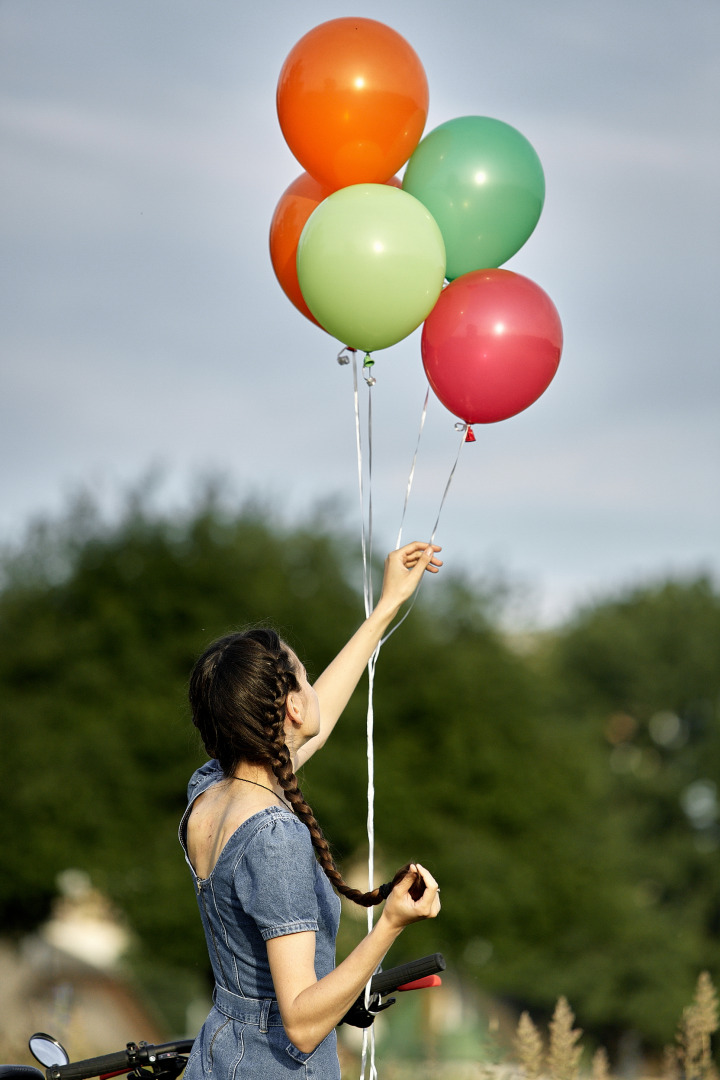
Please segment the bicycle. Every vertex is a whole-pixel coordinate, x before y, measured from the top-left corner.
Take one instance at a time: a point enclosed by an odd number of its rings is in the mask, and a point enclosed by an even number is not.
[[[114,1077],[126,1076],[132,1080],[175,1080],[185,1068],[194,1039],[183,1039],[157,1045],[131,1042],[121,1051],[72,1062],[65,1048],[52,1036],[39,1032],[31,1036],[28,1045],[34,1057],[44,1068],[44,1072],[30,1065],[0,1065],[0,1080],[109,1080]],[[441,985],[440,973],[446,966],[442,954],[437,953],[376,973],[370,981],[369,993],[363,992],[339,1023],[364,1028],[370,1027],[377,1015],[395,1003],[396,999],[390,994]]]

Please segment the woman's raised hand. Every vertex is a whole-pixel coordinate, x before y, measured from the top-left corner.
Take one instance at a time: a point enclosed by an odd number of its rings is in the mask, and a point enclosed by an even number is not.
[[[440,546],[418,541],[414,541],[390,553],[386,558],[382,590],[378,606],[385,605],[396,610],[414,594],[425,571],[437,573],[443,562],[437,558],[437,553],[441,550]]]
[[[315,683],[320,709],[320,728],[318,734],[303,744],[295,754],[296,770],[325,743],[382,638],[404,602],[410,598],[416,590],[425,571],[436,573],[443,563],[437,557],[440,546],[421,542],[412,542],[390,553],[386,560],[381,596],[373,611]]]
[[[439,886],[429,871],[419,864],[415,863],[410,865],[406,874],[394,887],[388,897],[382,914],[395,928],[401,928],[413,922],[436,917],[440,910]]]

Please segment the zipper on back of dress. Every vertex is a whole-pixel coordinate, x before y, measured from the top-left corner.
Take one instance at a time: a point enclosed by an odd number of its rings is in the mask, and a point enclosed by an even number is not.
[[[223,965],[218,946],[212,921],[209,915],[205,894],[202,886],[207,883],[206,879],[201,879],[196,877],[198,895],[201,900],[206,922],[209,928],[212,941],[215,952],[226,989],[230,989],[227,977]]]

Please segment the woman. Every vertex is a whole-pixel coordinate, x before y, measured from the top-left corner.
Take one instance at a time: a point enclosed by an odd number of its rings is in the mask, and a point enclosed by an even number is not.
[[[425,571],[438,573],[440,547],[414,542],[388,555],[379,604],[312,687],[300,661],[272,630],[258,630],[226,636],[210,646],[196,664],[189,683],[192,715],[211,761],[194,773],[188,788],[189,804],[180,826],[180,837],[193,877],[215,979],[214,1006],[196,1040],[185,1073],[186,1080],[204,1077],[269,1080],[291,1076],[335,1080],[340,1077],[335,1029],[404,927],[415,921],[435,917],[440,910],[439,889],[431,874],[417,863],[398,871],[391,885],[364,894],[347,886],[334,864],[325,839],[298,786],[294,771],[326,742],[379,641],[405,601],[413,595]],[[343,895],[366,906],[387,902],[372,931],[337,968],[333,957],[341,904],[330,883]]]

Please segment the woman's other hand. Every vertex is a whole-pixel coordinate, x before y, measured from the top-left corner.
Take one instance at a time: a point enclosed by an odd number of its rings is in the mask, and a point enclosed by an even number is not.
[[[436,917],[440,910],[439,886],[429,871],[419,864],[415,863],[410,865],[406,874],[394,887],[388,897],[381,918],[385,918],[394,928],[402,928],[414,922]]]

